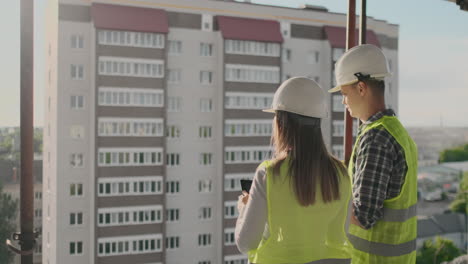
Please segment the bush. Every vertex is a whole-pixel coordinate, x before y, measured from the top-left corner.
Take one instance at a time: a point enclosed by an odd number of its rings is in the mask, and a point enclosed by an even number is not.
[[[429,264],[434,263],[438,264],[445,261],[450,261],[463,254],[455,245],[452,241],[441,237],[437,237],[434,243],[431,239],[424,241],[422,248],[418,250],[417,255],[416,264]]]

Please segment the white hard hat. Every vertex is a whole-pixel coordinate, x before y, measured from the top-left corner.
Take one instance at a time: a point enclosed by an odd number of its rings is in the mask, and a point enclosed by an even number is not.
[[[342,86],[349,85],[357,82],[359,77],[382,80],[386,77],[391,75],[386,58],[381,49],[371,44],[364,44],[352,48],[345,52],[341,58],[335,63],[335,71],[336,85],[337,86],[327,91],[331,93],[340,91]]]
[[[327,106],[325,97],[325,93],[323,90],[315,81],[305,77],[293,77],[283,82],[275,93],[272,104],[270,109],[262,110],[265,112],[269,112],[273,113],[278,110],[289,112],[305,116],[319,118],[323,118],[327,117]]]

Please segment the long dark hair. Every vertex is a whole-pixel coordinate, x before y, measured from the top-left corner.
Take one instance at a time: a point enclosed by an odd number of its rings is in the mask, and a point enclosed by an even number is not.
[[[324,202],[331,202],[340,198],[339,188],[340,176],[340,172],[346,176],[346,170],[343,164],[329,153],[324,143],[320,125],[322,119],[309,117],[283,111],[276,111],[275,121],[273,123],[273,133],[271,141],[274,148],[273,163],[273,170],[274,174],[279,174],[280,168],[283,163],[288,157],[290,182],[296,195],[298,202],[303,206],[313,205],[316,200],[316,189],[321,190],[322,198]],[[319,183],[321,188],[316,188]]]

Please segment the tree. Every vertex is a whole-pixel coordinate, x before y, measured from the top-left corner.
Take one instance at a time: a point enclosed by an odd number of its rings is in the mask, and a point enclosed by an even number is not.
[[[467,205],[466,203],[468,199],[468,172],[465,172],[460,183],[459,189],[455,199],[450,205],[449,207],[451,211],[466,214],[467,212]]]
[[[417,255],[416,264],[438,264],[445,261],[450,261],[463,254],[454,244],[453,241],[441,237],[437,237],[435,241],[429,239],[424,241],[422,248],[418,250]]]
[[[3,187],[0,181],[0,263],[10,263],[13,259],[13,252],[9,251],[5,243],[6,239],[11,237],[11,234],[15,231],[16,227],[15,220],[16,220],[18,201],[12,199],[11,195],[3,192]]]
[[[462,161],[468,161],[468,144],[464,144],[466,145],[458,147],[451,149],[447,149],[441,152],[439,161],[442,162]]]

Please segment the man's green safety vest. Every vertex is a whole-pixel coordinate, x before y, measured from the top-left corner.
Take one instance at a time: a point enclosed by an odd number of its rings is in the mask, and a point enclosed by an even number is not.
[[[350,224],[348,238],[354,248],[352,251],[352,264],[359,264],[367,263],[376,264],[412,264],[416,262],[416,251],[417,225],[416,209],[417,199],[417,148],[414,142],[396,117],[384,116],[384,117],[366,126],[357,138],[348,169],[348,174],[353,175],[354,159],[355,152],[361,136],[371,129],[381,127],[389,132],[403,149],[407,166],[408,168],[400,194],[396,197],[384,201],[383,208],[383,218],[378,221],[374,226],[367,230],[356,225]]]
[[[269,161],[263,162],[260,166],[266,167],[266,176],[269,237],[262,239],[257,249],[249,251],[249,259],[251,263],[268,264],[297,264],[309,263],[314,264],[350,264],[350,247],[346,237],[345,225],[351,193],[351,179],[346,175],[339,174],[339,183],[340,199],[327,203],[323,202],[319,183],[317,187],[315,204],[305,207],[300,205],[291,186],[288,172],[290,159],[286,159],[281,166],[279,175],[273,175],[273,169]]]

